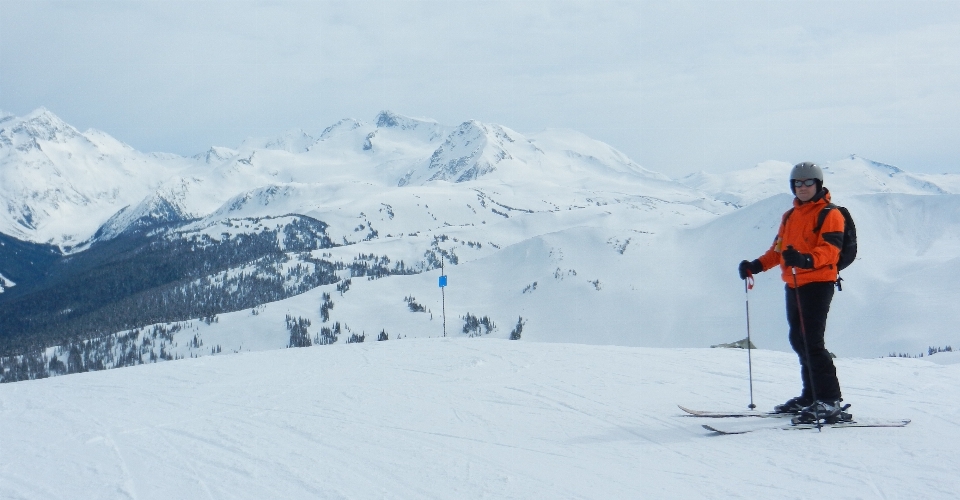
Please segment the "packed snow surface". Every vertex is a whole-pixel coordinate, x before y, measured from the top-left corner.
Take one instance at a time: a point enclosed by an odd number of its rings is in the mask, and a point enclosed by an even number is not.
[[[700,427],[706,420],[683,415],[676,405],[715,410],[744,409],[748,403],[746,351],[734,349],[667,349],[529,342],[484,338],[424,338],[268,351],[208,357],[2,385],[0,393],[0,499],[87,498],[188,499],[339,498],[711,498],[807,498],[817,490],[835,498],[955,498],[960,488],[956,443],[960,441],[960,365],[930,362],[949,352],[924,359],[836,359],[844,396],[855,416],[913,419],[908,427],[888,429],[765,430],[743,435],[717,436]],[[760,408],[768,408],[796,394],[799,368],[792,353],[753,351],[754,397]]]

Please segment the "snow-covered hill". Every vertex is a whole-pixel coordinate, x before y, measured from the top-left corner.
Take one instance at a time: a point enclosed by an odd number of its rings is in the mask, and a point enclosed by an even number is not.
[[[479,339],[394,340],[208,357],[0,386],[0,497],[28,500],[46,498],[303,498],[516,498],[801,499],[814,497],[952,500],[960,489],[957,458],[960,364],[953,352],[924,359],[837,359],[838,372],[854,416],[912,419],[908,427],[891,429],[826,429],[822,432],[769,430],[734,436],[715,436],[701,427],[703,420],[682,415],[676,404],[706,409],[744,409],[748,402],[745,351],[724,349],[662,349]],[[762,350],[753,351],[754,401],[763,409],[796,394],[796,363],[792,354]],[[236,333],[257,336],[257,326],[250,324]]]

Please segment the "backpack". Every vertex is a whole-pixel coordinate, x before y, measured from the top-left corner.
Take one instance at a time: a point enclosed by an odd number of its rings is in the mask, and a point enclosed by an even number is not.
[[[818,213],[817,223],[813,229],[814,233],[818,233],[822,227],[826,217],[830,210],[835,209],[839,210],[844,219],[844,223],[843,240],[840,249],[839,259],[837,265],[839,271],[844,269],[850,265],[855,259],[857,254],[857,241],[856,228],[853,220],[847,208],[829,203]],[[792,213],[793,207],[784,214],[783,221],[784,225]]]
[[[847,208],[830,203],[818,214],[818,222],[813,231],[818,233],[829,210],[836,208],[840,212],[844,219],[843,241],[841,247],[838,263],[838,271],[842,270],[852,264],[856,257],[857,253],[857,237],[855,224],[850,213]]]

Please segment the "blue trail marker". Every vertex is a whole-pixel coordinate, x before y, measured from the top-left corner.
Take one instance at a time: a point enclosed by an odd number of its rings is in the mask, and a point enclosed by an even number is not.
[[[443,329],[443,336],[445,337],[446,332],[445,307],[445,288],[447,285],[447,277],[444,273],[444,259],[441,254],[441,275],[439,278],[439,287],[441,288],[442,298]]]

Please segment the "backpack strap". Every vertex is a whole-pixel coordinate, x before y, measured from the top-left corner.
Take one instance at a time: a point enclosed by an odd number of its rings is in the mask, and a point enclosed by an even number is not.
[[[785,226],[787,220],[793,212],[795,208],[791,208],[787,211],[786,211],[782,217],[782,225]]]
[[[819,233],[822,226],[829,211],[838,207],[832,203],[828,203],[818,214],[817,222],[813,230],[814,233]],[[791,208],[785,212],[782,218],[782,223],[785,227],[786,222],[795,209]]]
[[[813,230],[814,233],[819,233],[824,223],[826,217],[829,211],[838,207],[832,203],[828,203],[818,214],[817,222]]]

